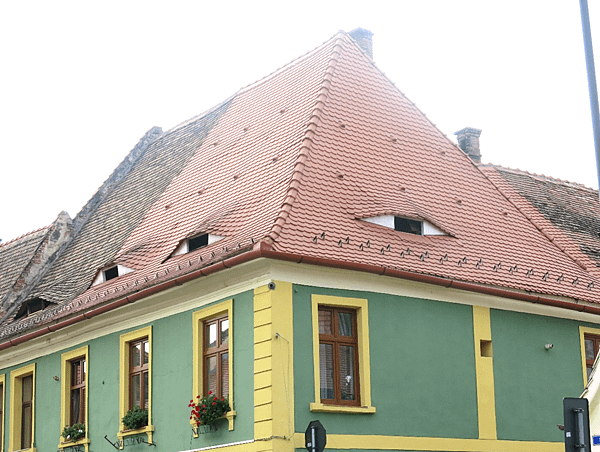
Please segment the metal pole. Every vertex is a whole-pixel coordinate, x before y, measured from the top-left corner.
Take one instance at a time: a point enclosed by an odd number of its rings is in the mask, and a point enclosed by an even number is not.
[[[580,0],[580,5],[584,42],[588,83],[594,140],[597,172],[597,177],[600,185],[600,123],[598,97],[593,51],[590,24],[587,0]]]

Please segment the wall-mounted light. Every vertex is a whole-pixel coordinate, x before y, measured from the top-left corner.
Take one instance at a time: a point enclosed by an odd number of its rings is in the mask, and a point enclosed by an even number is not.
[[[553,348],[555,346],[551,343],[546,343],[548,344],[544,344],[546,345],[544,346],[546,350],[549,350]]]

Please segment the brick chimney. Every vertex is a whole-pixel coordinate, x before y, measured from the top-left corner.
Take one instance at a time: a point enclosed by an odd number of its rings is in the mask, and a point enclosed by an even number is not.
[[[480,146],[479,139],[482,130],[473,128],[466,127],[454,133],[457,137],[458,145],[476,164],[481,162]]]
[[[349,34],[356,42],[367,54],[373,60],[373,47],[372,38],[373,34],[371,31],[361,28],[357,28],[349,32]]]

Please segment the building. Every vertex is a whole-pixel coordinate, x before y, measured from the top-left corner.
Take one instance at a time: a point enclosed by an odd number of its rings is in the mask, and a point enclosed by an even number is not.
[[[217,107],[165,132],[155,127],[148,132],[74,219],[62,212],[52,226],[0,245],[0,366],[3,450],[108,450],[112,447],[162,451],[291,451],[304,448],[304,430],[316,418],[327,428],[327,449],[343,450],[478,451],[562,451],[562,398],[580,395],[585,381],[585,337],[600,338],[600,286],[597,275],[511,200],[492,178],[428,120],[373,63],[370,31],[340,32],[314,50],[235,94]],[[192,428],[188,401],[209,391],[228,398],[231,411],[212,428]],[[136,405],[148,410],[148,426],[127,430],[121,419]],[[76,423],[85,424],[84,437],[73,443],[60,435],[64,428]]]

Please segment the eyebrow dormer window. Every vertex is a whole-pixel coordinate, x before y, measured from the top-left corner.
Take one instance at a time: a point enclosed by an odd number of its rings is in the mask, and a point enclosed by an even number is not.
[[[226,237],[206,233],[199,235],[185,239],[181,242],[171,256],[174,256],[188,253],[207,246],[218,241]]]
[[[49,306],[53,305],[53,303],[41,298],[34,298],[29,300],[24,303],[19,311],[15,317],[15,319],[19,319],[25,317],[34,313],[42,310]]]
[[[98,272],[98,273],[92,284],[92,286],[102,283],[134,271],[133,269],[118,264],[107,267]]]
[[[448,235],[447,233],[426,220],[406,218],[405,217],[389,215],[382,215],[382,216],[363,218],[362,220],[383,226],[401,232],[417,235],[431,236],[432,235]]]

